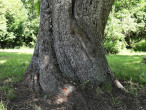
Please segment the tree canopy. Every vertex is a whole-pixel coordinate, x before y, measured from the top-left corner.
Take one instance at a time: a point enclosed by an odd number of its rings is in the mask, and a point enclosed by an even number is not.
[[[29,10],[29,9],[25,7],[21,0],[9,0],[3,1],[5,0],[0,0],[0,23],[1,21],[0,28],[0,47],[5,48],[5,47],[10,48],[18,46],[24,46],[22,45],[29,46],[33,46],[36,41],[36,37],[38,32],[39,20],[39,15],[33,14],[33,18],[32,15]]]
[[[146,24],[146,19],[145,15],[146,11],[145,4],[145,0],[115,0],[112,11],[109,16],[108,21],[105,32],[105,36],[106,36],[104,45],[107,53],[118,53],[121,49],[128,48],[132,48],[135,50],[142,51],[146,51],[146,45],[145,41],[146,37],[146,28],[145,30]],[[1,43],[0,47],[3,48],[8,47],[6,48],[21,46],[28,46],[32,47],[35,45],[38,32],[40,11],[40,0],[9,0],[3,1],[5,0],[0,0],[0,31],[0,43]]]
[[[105,43],[105,48],[107,52],[112,53],[116,53],[120,51],[120,49],[122,49],[129,46],[135,45],[136,41],[140,42],[140,41],[145,39],[146,37],[146,32],[145,28],[146,24],[146,19],[145,15],[146,11],[145,9],[144,0],[116,0],[114,6],[113,4],[113,9],[109,17],[107,27],[106,25],[105,36],[106,36]],[[126,40],[127,37],[130,38]],[[129,40],[129,43],[128,41]]]

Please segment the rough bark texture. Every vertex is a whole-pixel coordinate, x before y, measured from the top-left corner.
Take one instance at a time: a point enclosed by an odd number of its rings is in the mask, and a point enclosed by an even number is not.
[[[90,108],[91,110],[94,108],[87,107],[86,103],[86,99],[84,98],[82,93],[78,93],[77,86],[76,85],[88,82],[94,86],[98,85],[104,82],[110,82],[114,80],[114,78],[109,67],[106,59],[103,45],[104,37],[104,31],[108,16],[112,6],[114,0],[42,0],[41,5],[41,18],[40,23],[39,34],[37,44],[30,64],[25,72],[24,81],[26,83],[36,90],[41,90],[48,93],[58,94],[58,97],[62,97],[61,93],[63,92],[65,96],[68,96],[70,93],[75,92],[74,97],[76,100],[81,99],[80,104],[83,105],[82,109],[85,110]],[[65,83],[66,84],[72,84],[65,87]],[[69,110],[73,110],[68,108],[67,108]],[[59,100],[60,98],[56,99]],[[79,109],[76,107],[77,110]]]
[[[106,60],[104,50],[103,44],[104,34],[104,30],[108,15],[111,8],[110,3],[108,0],[103,1],[99,0],[99,1],[82,0],[78,0],[73,2],[70,0],[53,0],[53,30],[54,46],[57,59],[62,75],[73,80],[86,81],[90,81],[93,83],[98,83],[102,82],[107,81],[107,78],[110,78],[110,74],[109,67]]]

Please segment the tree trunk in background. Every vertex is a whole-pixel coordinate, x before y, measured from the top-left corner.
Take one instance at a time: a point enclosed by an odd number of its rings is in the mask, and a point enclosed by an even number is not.
[[[39,34],[37,42],[31,62],[26,70],[24,78],[24,82],[26,83],[36,90],[41,90],[48,93],[58,94],[66,84],[71,85],[68,87],[75,87],[77,92],[77,86],[84,83],[88,83],[93,86],[97,86],[104,82],[110,82],[114,80],[114,78],[109,67],[108,63],[106,59],[103,45],[104,37],[104,31],[109,13],[111,9],[114,0],[41,0],[41,15],[40,23]],[[81,98],[84,100],[84,97]]]

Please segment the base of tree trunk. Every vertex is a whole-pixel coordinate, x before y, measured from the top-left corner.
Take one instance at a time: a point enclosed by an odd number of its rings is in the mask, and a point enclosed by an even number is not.
[[[121,91],[118,89],[114,88],[111,90],[112,89],[108,87],[110,86],[103,85],[100,87],[96,88],[96,95],[91,95],[93,94],[92,87],[91,89],[87,89],[81,88],[83,89],[78,90],[78,94],[77,92],[67,97],[61,98],[61,96],[44,93],[43,92],[39,93],[19,83],[14,85],[15,95],[15,99],[14,97],[11,101],[7,99],[6,100],[5,91],[0,91],[0,98],[5,104],[8,110],[19,110],[23,109],[28,110],[40,110],[38,109],[45,110],[83,110],[82,107],[86,109],[84,110],[144,110],[146,107],[145,98],[146,100],[146,94],[145,88],[144,88],[140,90],[138,95],[126,94]],[[84,101],[81,100],[80,96],[83,97],[84,97]],[[86,105],[82,105],[85,103],[86,103]],[[60,103],[59,101],[60,98]]]
[[[100,103],[106,105],[104,106],[100,106],[100,110],[112,110],[112,107],[106,101],[103,97],[98,95],[99,94],[101,94],[101,92],[100,88],[104,88],[106,84],[106,83],[100,85],[100,87],[95,86],[95,87],[89,84],[76,84],[74,85],[70,84],[66,84],[63,82],[62,81],[63,86],[59,86],[59,90],[51,94],[50,94],[46,92],[46,94],[49,94],[51,100],[49,106],[51,107],[47,109],[50,110],[97,110],[98,107],[99,109],[99,102],[102,102]],[[110,87],[111,88],[124,93],[128,92],[122,85],[118,80],[114,80],[112,84],[109,85]],[[35,88],[33,83],[24,83],[30,86],[32,88],[33,86],[33,91],[36,88],[38,88],[35,90],[39,90],[40,93],[43,93],[43,90],[39,89],[38,89],[39,85],[37,85],[37,83]],[[28,78],[27,80],[26,82],[28,82]],[[35,82],[35,79],[34,81],[31,82]],[[26,81],[22,81],[24,82]]]
[[[93,105],[99,104],[96,101],[96,88],[104,83],[110,83],[121,89],[125,90],[119,81],[115,79],[108,64],[105,54],[103,43],[104,39],[104,31],[109,13],[112,7],[114,0],[84,0],[41,0],[42,3],[41,8],[41,19],[38,38],[34,53],[30,63],[25,73],[23,82],[34,90],[47,93],[53,95],[54,99],[53,104],[63,106],[65,103],[65,108],[60,110],[94,110],[98,109]]]

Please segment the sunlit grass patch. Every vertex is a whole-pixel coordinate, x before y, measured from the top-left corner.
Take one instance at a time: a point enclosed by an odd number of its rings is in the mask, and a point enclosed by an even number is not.
[[[34,49],[23,47],[20,48],[22,49],[0,49],[0,52],[11,52],[9,53],[13,52],[16,53],[17,51],[17,54],[25,53],[26,54],[32,54],[34,50]]]
[[[15,49],[14,52],[6,52],[7,50],[4,51],[0,51],[0,83],[2,83],[2,87],[1,85],[0,90],[3,94],[8,100],[11,100],[15,98],[14,84],[22,80],[23,75],[26,69],[29,64],[30,60],[32,56],[32,53],[15,52]],[[1,102],[0,108],[1,106],[0,110],[6,110],[2,104]]]
[[[7,108],[5,108],[5,106],[3,102],[1,100],[0,105],[0,110],[7,110]]]
[[[0,55],[0,79],[3,80],[7,79],[8,78],[12,78],[14,82],[20,81],[22,78],[23,74],[27,67],[29,63],[32,56],[32,54],[25,53],[9,52],[2,52],[1,50]]]
[[[120,55],[146,55],[146,52],[138,51],[135,52],[134,50],[130,49],[124,49],[120,50],[121,51],[117,54]]]
[[[7,61],[5,60],[1,60],[0,63],[1,64],[5,63]]]
[[[146,83],[146,63],[143,62],[143,57],[145,57],[145,53],[142,55],[107,55],[107,58],[110,66],[116,78],[121,80],[124,81],[130,81],[132,86],[130,87],[132,87],[135,82],[141,85],[145,85]],[[6,53],[7,49],[4,51],[0,51],[0,80],[2,80],[2,82],[7,84],[8,83],[13,83],[11,84],[18,82],[22,79],[24,73],[27,67],[28,66],[32,56],[32,53],[28,53],[20,52],[24,49],[21,50],[20,48],[19,52],[15,52],[15,49],[14,52],[7,52]]]
[[[146,83],[146,64],[142,62],[144,55],[108,55],[107,58],[110,66],[114,74],[118,79],[125,80],[133,80],[131,81],[137,82],[143,84],[141,83]]]

